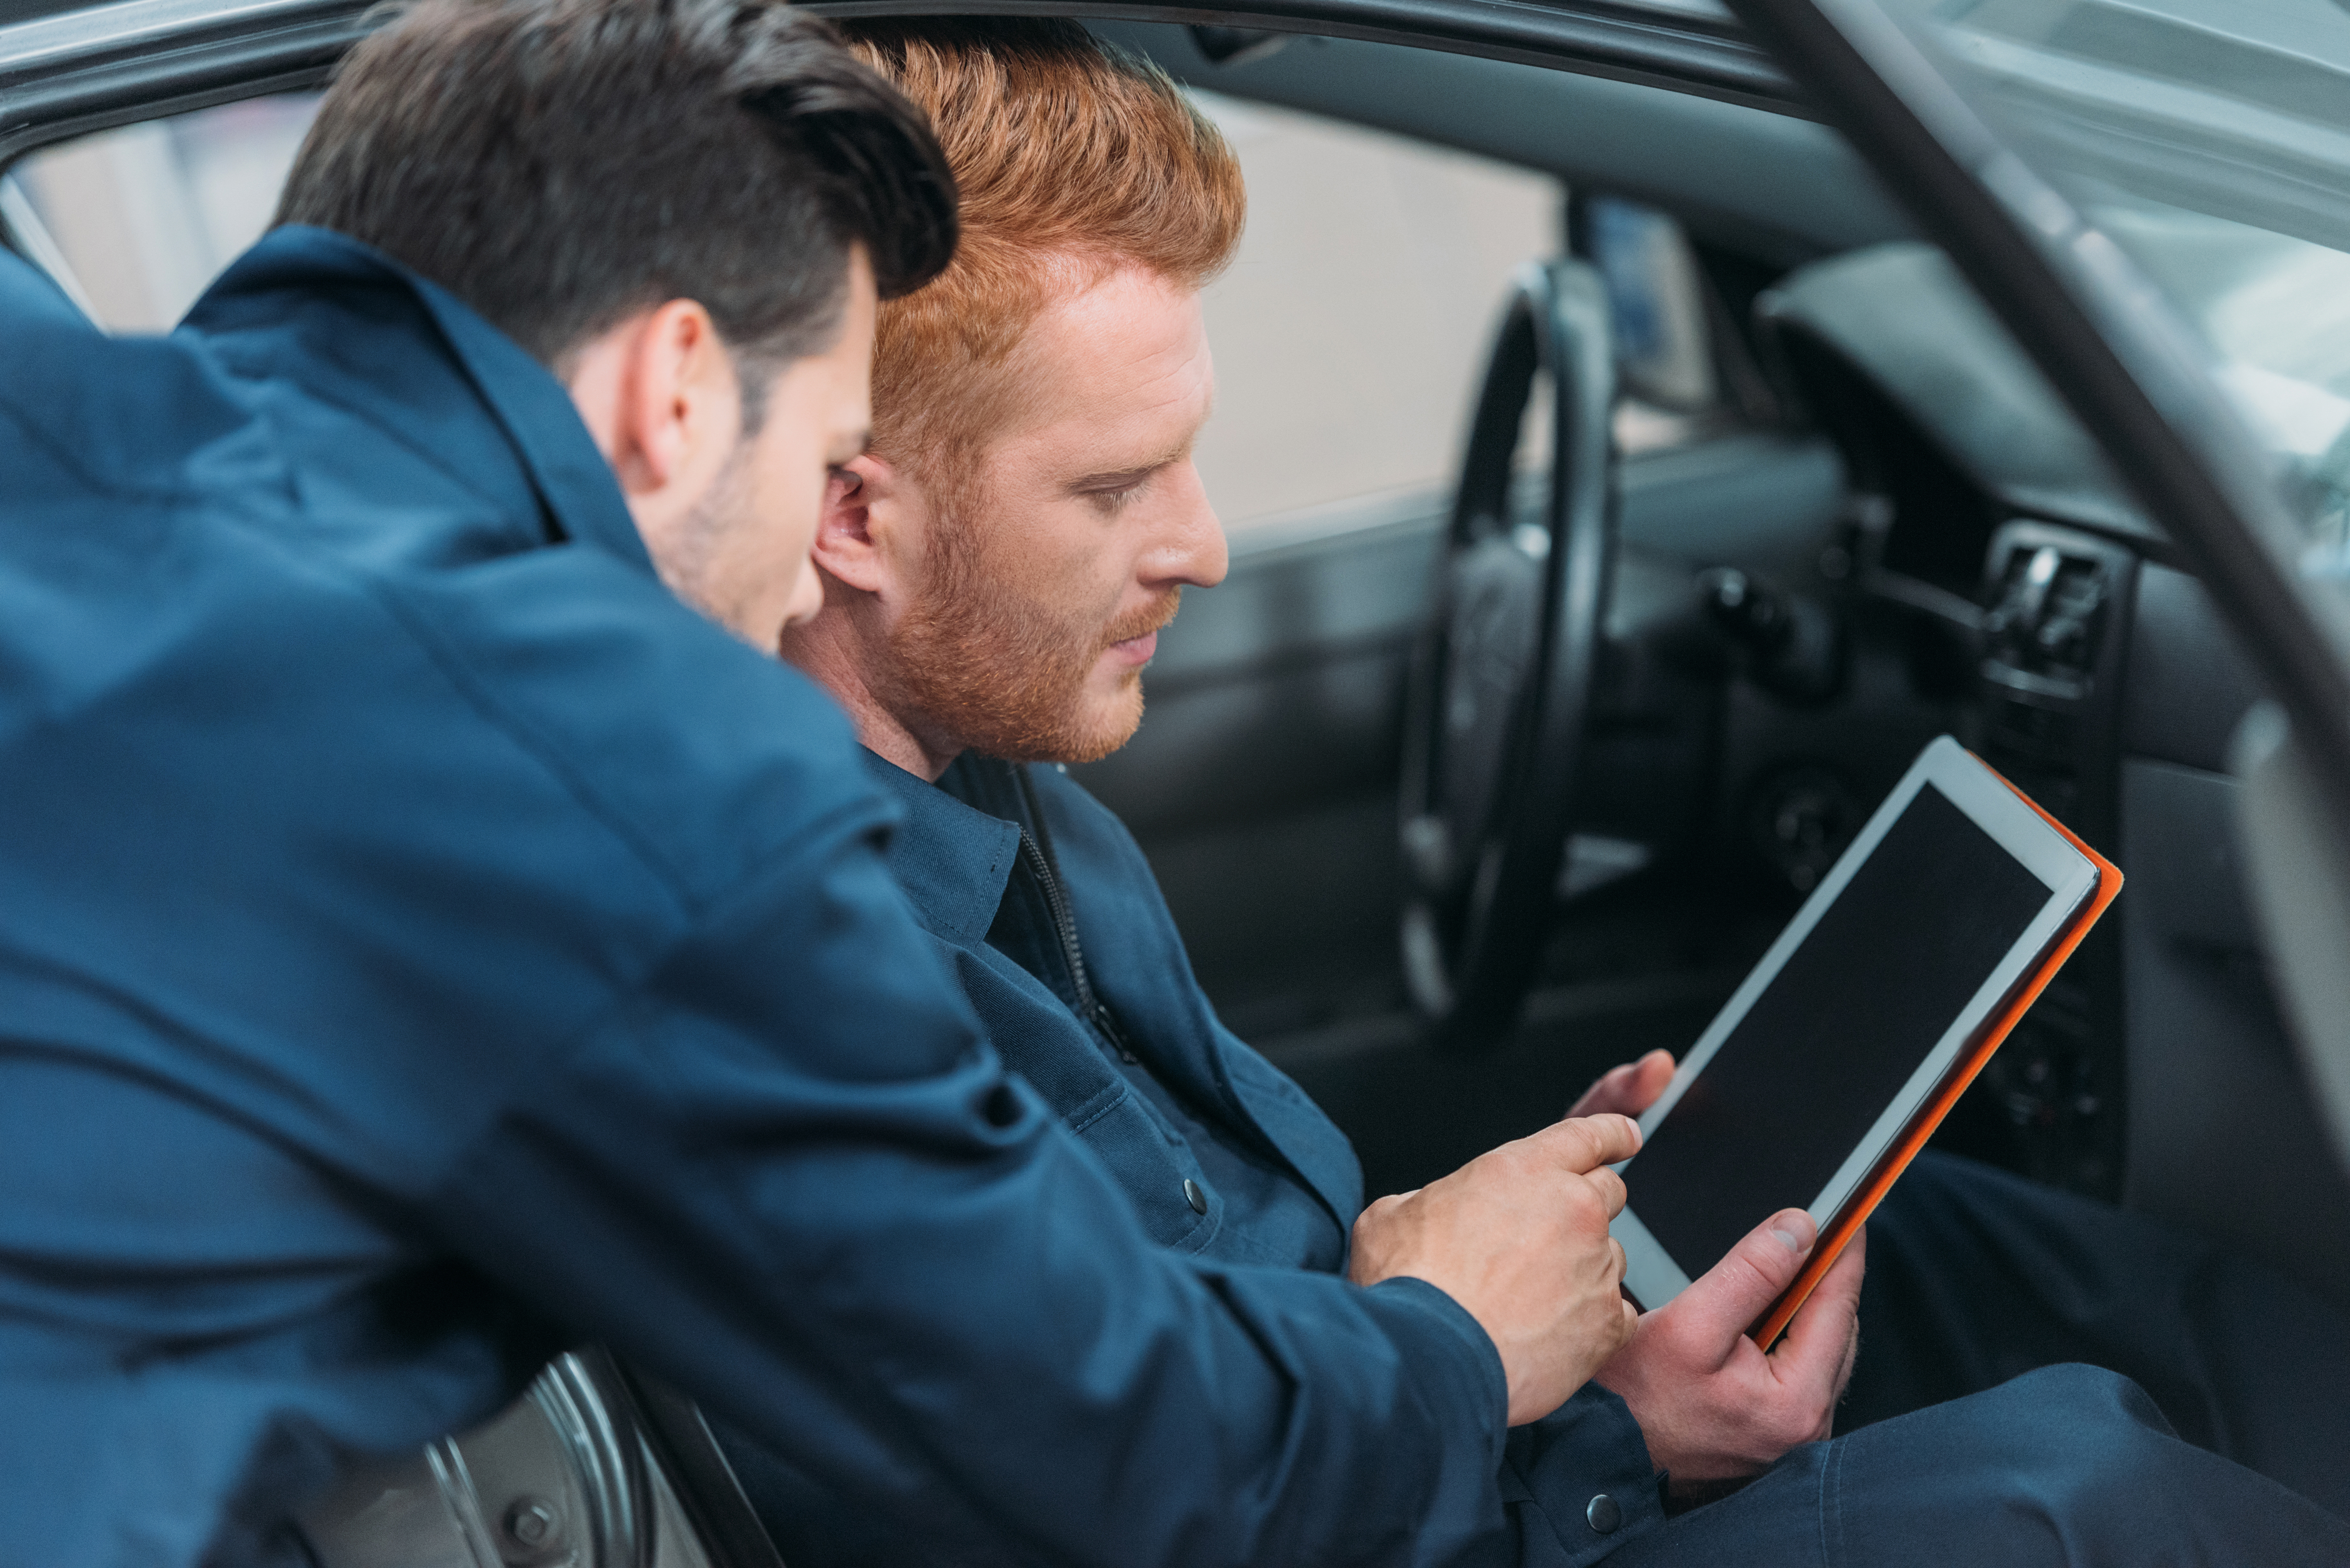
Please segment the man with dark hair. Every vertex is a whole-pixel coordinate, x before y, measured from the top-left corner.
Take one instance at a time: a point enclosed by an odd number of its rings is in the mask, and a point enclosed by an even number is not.
[[[1621,1116],[1561,1122],[1367,1221],[1357,1278],[1197,1266],[1148,1242],[1110,1177],[990,1048],[879,856],[893,811],[861,773],[838,711],[772,650],[815,599],[804,560],[827,470],[864,445],[875,296],[913,287],[946,263],[955,230],[952,187],[922,120],[809,18],[757,0],[424,0],[359,48],[330,93],[286,200],[289,221],[232,267],[169,339],[107,341],[21,262],[0,255],[0,1562],[51,1567],[300,1562],[285,1521],[349,1453],[399,1451],[489,1415],[559,1345],[601,1338],[785,1457],[845,1509],[922,1520],[932,1548],[959,1562],[1450,1561],[1502,1515],[1495,1461],[1506,1426],[1552,1410],[1631,1332],[1608,1225],[1638,1131]]]
[[[431,5],[360,45],[321,108],[283,190],[277,223],[328,228],[371,245],[452,291],[559,377],[568,377],[578,349],[632,312],[680,296],[702,302],[733,350],[774,369],[827,346],[837,337],[849,251],[863,247],[882,299],[904,295],[941,271],[957,243],[956,192],[925,117],[848,56],[816,20],[771,5],[617,8],[593,0],[540,6],[524,27],[512,6]]]
[[[320,110],[289,174],[277,219],[356,239],[456,297],[562,380],[617,475],[663,581],[755,646],[771,646],[785,607],[813,609],[815,587],[801,567],[811,522],[810,479],[863,435],[871,298],[903,296],[942,269],[957,239],[954,186],[922,115],[844,53],[820,24],[775,5],[459,5],[423,4],[359,47]],[[197,307],[189,323],[244,363],[276,369],[270,348],[307,356],[306,334],[255,327],[284,287],[270,262],[355,254],[322,235],[284,234],[267,241]],[[718,472],[692,504],[679,507],[670,465],[689,451]],[[316,369],[306,357],[286,386],[301,398]],[[813,399],[844,403],[831,431]]]

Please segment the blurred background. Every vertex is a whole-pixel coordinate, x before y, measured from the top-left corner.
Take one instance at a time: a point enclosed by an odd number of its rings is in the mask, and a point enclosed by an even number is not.
[[[1253,542],[1360,523],[1388,492],[1407,510],[1449,484],[1497,306],[1513,267],[1561,249],[1567,192],[1555,177],[1311,116],[1203,94],[1195,100],[1222,129],[1242,159],[1251,194],[1250,222],[1237,260],[1204,297],[1219,378],[1218,406],[1197,454],[1204,482],[1229,529]],[[98,133],[40,151],[0,179],[0,220],[93,318],[113,332],[169,331],[220,269],[263,233],[317,99],[307,93],[250,100]],[[1612,276],[1656,280],[1617,299],[1628,353],[1645,348],[1660,368],[1648,380],[1682,410],[1708,400],[1711,371],[1692,286],[1672,286],[1690,265],[1677,229],[1653,213],[1618,202],[1590,203],[1591,246]],[[1679,419],[1635,401],[1619,414],[1618,435],[1629,449],[1670,443]]]

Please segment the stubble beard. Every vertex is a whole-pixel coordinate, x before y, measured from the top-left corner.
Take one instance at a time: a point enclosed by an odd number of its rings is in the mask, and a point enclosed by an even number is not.
[[[655,562],[657,573],[676,596],[722,627],[760,647],[762,640],[743,624],[756,596],[752,585],[731,582],[723,568],[727,545],[753,521],[747,494],[749,440],[743,440],[733,449],[707,493],[695,504],[672,547]]]
[[[1095,607],[1056,602],[1052,593],[1000,568],[982,542],[983,528],[942,516],[926,551],[923,582],[911,606],[888,635],[885,678],[874,693],[887,709],[917,720],[923,731],[983,754],[1009,761],[1080,763],[1099,760],[1127,743],[1141,722],[1143,701],[1140,668],[1127,671],[1107,711],[1088,701],[1087,682],[1102,654],[1111,646],[1159,629],[1175,617],[1180,587],[1105,625]]]

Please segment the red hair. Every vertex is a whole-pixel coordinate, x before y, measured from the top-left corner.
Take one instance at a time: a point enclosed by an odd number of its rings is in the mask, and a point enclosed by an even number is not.
[[[947,271],[914,294],[880,306],[874,372],[875,451],[945,494],[967,494],[972,462],[1017,412],[1023,379],[1018,348],[1028,327],[1045,306],[1124,265],[1137,265],[1189,289],[1201,287],[1232,258],[1245,219],[1245,195],[1238,161],[1221,135],[1160,70],[1101,43],[1072,21],[969,18],[858,21],[842,26],[852,48],[929,115],[961,191],[962,241]]]

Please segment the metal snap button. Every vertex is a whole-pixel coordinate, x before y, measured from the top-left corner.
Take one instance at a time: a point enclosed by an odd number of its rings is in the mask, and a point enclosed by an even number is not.
[[[1603,1535],[1612,1532],[1618,1528],[1622,1521],[1620,1507],[1611,1495],[1600,1494],[1592,1498],[1586,1508],[1586,1520],[1591,1529]]]
[[[1208,1201],[1204,1192],[1195,1180],[1187,1178],[1182,1184],[1182,1190],[1186,1201],[1195,1212],[1204,1216],[1208,1211]]]

